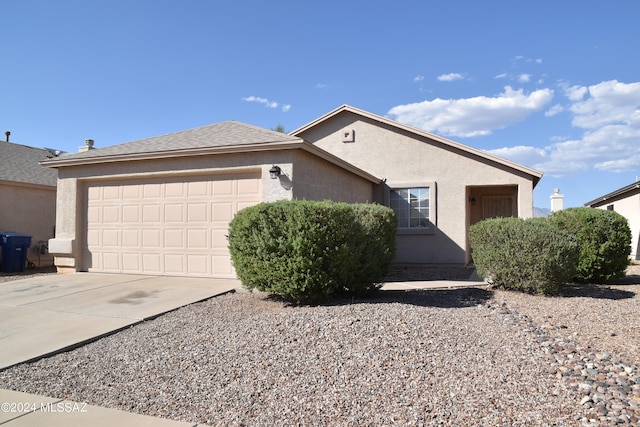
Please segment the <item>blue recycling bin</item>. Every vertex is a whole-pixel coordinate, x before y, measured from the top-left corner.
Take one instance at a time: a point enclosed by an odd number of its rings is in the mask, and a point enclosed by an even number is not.
[[[13,232],[2,232],[0,235],[0,246],[2,249],[2,271],[6,273],[19,272],[23,272],[26,264],[27,251],[31,244],[31,240],[32,236],[25,234]]]

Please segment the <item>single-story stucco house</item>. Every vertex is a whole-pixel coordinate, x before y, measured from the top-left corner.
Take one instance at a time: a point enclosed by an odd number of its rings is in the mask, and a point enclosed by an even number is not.
[[[57,170],[41,166],[40,162],[56,155],[52,151],[9,142],[10,132],[5,132],[6,139],[0,142],[0,232],[14,232],[26,234],[31,236],[31,246],[26,256],[36,266],[52,266],[54,257],[47,253],[47,241],[54,236],[56,217],[56,198]]]
[[[533,189],[542,176],[540,172],[461,144],[350,106],[344,105],[288,134],[231,121],[107,147],[94,149],[45,161],[44,165],[58,170],[57,233],[49,244],[59,271],[89,271],[213,277],[236,277],[228,253],[226,235],[229,221],[239,209],[259,202],[286,199],[330,200],[347,202],[378,203],[392,207],[398,215],[397,264],[465,266],[471,259],[467,236],[468,226],[487,217],[504,216],[532,217],[533,213]]]
[[[597,208],[616,211],[627,219],[632,234],[631,251],[631,258],[635,260],[640,260],[640,182],[637,181],[584,204],[587,207]]]

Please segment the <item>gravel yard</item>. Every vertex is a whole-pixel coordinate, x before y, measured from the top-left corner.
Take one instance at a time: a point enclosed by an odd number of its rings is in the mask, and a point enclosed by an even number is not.
[[[77,349],[0,372],[0,387],[57,397],[161,417],[213,425],[460,425],[468,426],[589,425],[638,424],[640,395],[640,275],[635,266],[623,285],[569,287],[565,296],[550,298],[484,289],[385,291],[373,299],[312,307],[294,307],[260,293],[237,292],[188,306]]]

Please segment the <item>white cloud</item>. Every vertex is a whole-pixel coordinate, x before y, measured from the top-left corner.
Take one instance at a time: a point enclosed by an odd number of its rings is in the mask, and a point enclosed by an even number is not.
[[[317,85],[316,83],[316,88],[321,89],[325,89],[329,88],[329,85],[324,83],[318,83]]]
[[[640,82],[627,84],[613,80],[586,87],[572,86],[565,89],[565,93],[571,103],[565,110],[571,113],[573,126],[583,131],[581,137],[567,140],[557,137],[552,140],[552,144],[542,149],[534,147],[522,147],[504,148],[490,152],[533,167],[541,170],[550,176],[559,177],[596,170],[619,173],[640,170],[640,93]],[[564,107],[553,105],[545,115],[550,116],[550,112],[561,111]]]
[[[444,74],[437,77],[438,81],[445,81],[449,82],[457,80],[460,80],[464,78],[462,74],[456,73],[450,73],[448,74]]]
[[[521,89],[515,90],[507,85],[502,93],[494,97],[488,97],[482,96],[470,98],[444,100],[439,98],[429,101],[395,106],[387,113],[399,121],[422,129],[450,136],[469,137],[488,135],[497,129],[501,129],[521,121],[531,114],[544,108],[553,98],[553,89],[541,89],[526,95]]]
[[[499,94],[492,97],[482,96],[458,99],[437,99],[392,107],[387,114],[399,121],[422,129],[447,136],[470,137],[490,134],[494,131],[524,120],[534,112],[546,109],[544,116],[552,117],[560,113],[569,114],[572,125],[576,131],[570,138],[566,135],[556,135],[551,137],[546,147],[522,145],[491,150],[491,153],[543,171],[547,176],[562,177],[595,170],[619,173],[633,171],[637,174],[640,168],[640,82],[627,83],[611,80],[588,86],[560,84],[568,103],[550,104],[555,92],[551,89],[541,89],[527,94],[521,89],[515,90],[508,86]]]
[[[418,76],[414,77],[413,81],[415,82],[419,82],[424,80],[424,76],[422,75],[416,75]]]
[[[640,169],[640,155],[634,155],[634,156],[626,158],[601,162],[595,164],[595,168],[604,171],[614,172],[619,173]]]
[[[588,91],[589,90],[585,87],[574,86],[566,88],[565,89],[565,95],[572,101],[578,101],[584,98]]]
[[[494,77],[494,78],[499,79],[508,78],[509,75],[507,73],[504,73],[500,74]]]
[[[556,115],[564,111],[564,107],[560,104],[556,104],[551,107],[544,113],[546,117],[551,117]]]
[[[275,101],[271,101],[265,98],[258,97],[254,96],[250,96],[242,98],[243,101],[257,103],[265,105],[265,107],[272,109],[278,108],[281,105]],[[285,104],[281,106],[282,111],[285,112],[289,111],[291,109],[291,105]]]
[[[547,152],[542,148],[526,146],[517,146],[513,147],[507,147],[491,150],[488,151],[495,155],[512,160],[513,161],[524,164],[530,164],[544,161],[547,157]]]
[[[529,82],[530,82],[531,78],[531,75],[529,74],[523,73],[518,76],[517,80],[522,83]]]
[[[581,99],[571,106],[571,111],[575,114],[573,125],[578,127],[590,129],[614,123],[628,124],[632,121],[640,120],[640,82],[629,84],[621,83],[616,80],[602,82],[592,86],[575,89],[573,91],[591,95],[586,99]]]

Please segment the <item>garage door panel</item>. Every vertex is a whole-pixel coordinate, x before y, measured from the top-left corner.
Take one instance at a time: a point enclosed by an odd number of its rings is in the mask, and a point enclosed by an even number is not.
[[[125,224],[136,224],[140,222],[140,211],[141,209],[139,205],[122,205],[122,222]]]
[[[195,181],[197,182],[190,182],[187,184],[188,192],[188,196],[190,197],[205,196],[209,196],[210,192],[209,187],[209,181],[199,181],[201,182]]]
[[[226,224],[233,218],[234,214],[234,203],[230,201],[228,202],[224,202],[212,203],[212,222],[222,222]]]
[[[142,229],[143,240],[142,241],[142,247],[145,249],[158,249],[162,247],[162,230],[158,228],[159,229],[155,229],[148,228],[146,229]]]
[[[207,202],[203,202],[199,203],[187,203],[187,217],[189,222],[207,222],[209,219],[208,211],[209,205]]]
[[[97,206],[93,206],[95,207],[89,207],[87,213],[87,220],[88,224],[100,224],[101,222],[101,207]]]
[[[102,246],[100,237],[102,232],[98,229],[94,229],[92,230],[88,230],[87,237],[87,244],[90,246],[94,247],[98,247]]]
[[[120,223],[120,206],[105,206],[102,208],[102,212],[101,219],[103,224],[108,223]]]
[[[103,252],[101,257],[102,261],[102,270],[106,272],[121,272],[120,258],[120,254],[117,252]]]
[[[158,248],[162,247],[166,248],[181,249],[185,248],[185,229],[166,229],[163,231],[164,235],[164,239],[162,245],[159,245]]]
[[[162,185],[159,183],[148,183],[143,185],[143,197],[146,198],[160,198],[162,195]]]
[[[232,197],[234,194],[234,188],[232,180],[226,180],[224,181],[216,181],[212,183],[212,196],[227,196]]]
[[[180,223],[184,222],[185,215],[183,211],[185,206],[181,203],[175,203],[171,204],[164,204],[164,222],[168,223],[171,222],[176,222]]]
[[[203,229],[191,229],[187,230],[187,243],[186,247],[190,250],[204,250],[205,254],[209,246],[208,241],[209,229],[201,228]]]
[[[187,255],[187,259],[188,275],[206,275],[210,274],[208,267],[207,256],[206,254],[197,254],[195,255]]]
[[[164,254],[164,269],[168,274],[179,275],[185,275],[185,268],[184,255],[174,254]]]
[[[161,254],[157,253],[142,253],[142,271],[147,274],[158,274],[162,273],[162,263]]]
[[[141,244],[140,238],[141,230],[135,229],[130,229],[122,231],[122,248],[140,248]]]
[[[116,247],[116,248],[121,246],[120,235],[120,230],[106,229],[102,231],[102,237],[101,241],[103,247]]]
[[[121,188],[118,186],[105,186],[103,190],[103,199],[106,200],[115,200],[120,199],[120,192]]]
[[[225,228],[214,229],[212,230],[211,249],[218,249],[226,252],[227,246],[227,236],[228,230],[225,226]]]
[[[166,198],[183,198],[185,195],[185,183],[181,182],[165,183],[165,187],[164,196]]]
[[[161,204],[145,204],[141,206],[143,215],[142,218],[143,222],[147,223],[152,222],[160,222],[161,218]]]
[[[260,173],[251,175],[167,178],[163,179],[133,179],[128,181],[105,183],[91,183],[87,185],[86,198],[87,202],[86,219],[87,226],[83,264],[83,270],[96,271],[208,277],[235,277],[227,246],[228,223],[239,209],[256,204],[261,200]]]
[[[123,272],[128,273],[139,273],[142,271],[141,254],[139,253],[122,253],[122,264]]]
[[[122,199],[125,200],[132,200],[136,201],[142,196],[141,191],[141,185],[131,184],[133,185],[128,185],[122,188]]]
[[[260,194],[260,184],[259,180],[239,180],[238,185],[237,196],[249,196],[254,197]]]

